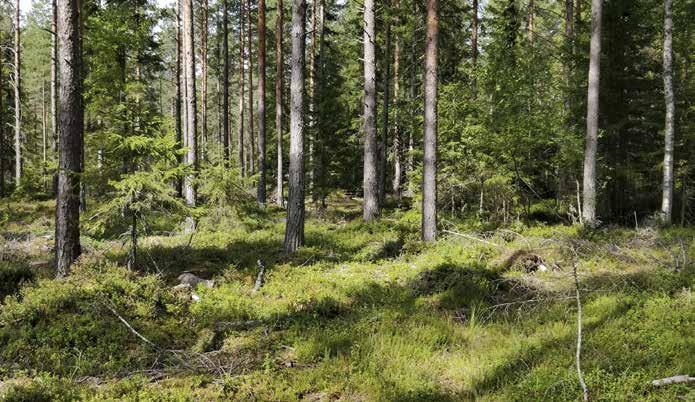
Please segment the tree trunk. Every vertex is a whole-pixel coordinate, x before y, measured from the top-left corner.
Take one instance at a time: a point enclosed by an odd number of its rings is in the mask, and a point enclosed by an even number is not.
[[[304,136],[304,51],[305,19],[306,5],[305,0],[292,0],[292,44],[291,73],[290,146],[290,159],[288,187],[289,191],[284,247],[287,252],[293,252],[304,244],[304,216],[305,212],[304,195],[304,163],[303,158]]]
[[[309,87],[309,112],[308,116],[309,124],[308,140],[309,144],[309,153],[308,157],[309,161],[309,186],[313,203],[317,201],[315,178],[316,173],[315,164],[315,153],[314,148],[316,125],[316,59],[316,52],[317,38],[316,34],[317,28],[317,0],[312,0],[311,31],[311,36],[308,73],[309,73],[308,83]]]
[[[472,59],[472,63],[474,70],[477,65],[478,53],[478,12],[479,4],[478,0],[473,0],[472,9],[472,18],[471,31],[472,29],[471,37]]]
[[[186,204],[192,207],[196,206],[196,191],[193,182],[196,173],[198,169],[197,146],[197,114],[196,79],[194,28],[193,0],[183,0],[183,40],[184,62],[184,72],[186,84],[186,110],[185,135],[187,148],[186,159],[186,163],[191,170],[184,179],[184,193]],[[193,228],[191,218],[189,220],[187,229],[192,230]]]
[[[47,163],[47,148],[48,144],[47,137],[47,114],[45,96],[45,82],[42,81],[41,94],[41,106],[42,124],[42,183],[45,189],[46,185]]]
[[[265,94],[266,64],[266,28],[265,5],[265,0],[259,0],[258,5],[258,66],[259,70],[258,85],[258,162],[259,176],[257,192],[257,203],[262,206],[266,204],[266,98]]]
[[[14,48],[14,94],[15,116],[14,146],[15,150],[15,187],[20,188],[22,176],[21,125],[21,57],[20,34],[20,0],[17,0],[15,8],[15,25]]]
[[[601,34],[602,0],[592,0],[592,27],[590,47],[590,56],[587,113],[587,126],[584,161],[583,186],[583,222],[590,226],[596,226],[596,162],[599,107],[599,89],[601,46]]]
[[[58,0],[59,36],[60,105],[59,158],[55,232],[55,263],[58,277],[63,277],[69,274],[71,265],[81,253],[79,234],[80,196],[80,181],[83,146],[84,112],[82,96],[82,63],[79,0]]]
[[[208,130],[207,109],[208,87],[208,63],[207,59],[208,51],[208,0],[202,0],[201,3],[201,73],[201,151],[201,158],[203,161],[207,159],[208,145]]]
[[[375,25],[374,0],[364,0],[364,32],[363,36],[364,54],[364,131],[365,135],[364,142],[364,156],[363,189],[364,194],[363,217],[367,223],[373,220],[379,216],[377,162],[376,114],[376,93],[375,82],[376,76],[375,53]]]
[[[664,90],[666,114],[665,117],[665,145],[664,162],[662,203],[661,210],[663,223],[669,225],[672,219],[673,181],[674,122],[675,108],[673,85],[672,58],[672,31],[673,25],[671,7],[671,0],[664,0],[664,35],[663,58],[663,70]]]
[[[250,146],[248,152],[248,162],[249,174],[252,175],[256,172],[255,168],[254,153],[255,146],[254,131],[254,111],[253,88],[253,70],[254,70],[252,45],[253,41],[252,22],[252,15],[251,0],[246,0],[247,12],[247,54],[249,66],[248,71],[248,83],[249,87],[248,94],[249,120],[249,133],[248,137]]]
[[[51,101],[51,134],[53,145],[53,151],[57,153],[58,147],[58,125],[57,121],[58,117],[58,103],[57,105],[58,89],[57,77],[58,71],[58,61],[57,24],[57,12],[58,14],[56,0],[52,0],[51,47],[51,87],[50,91]]]
[[[535,23],[534,19],[535,17],[535,13],[534,0],[529,0],[528,8],[527,25],[527,35],[529,43],[533,45],[534,35]]]
[[[223,80],[222,109],[223,142],[224,166],[229,166],[230,154],[230,143],[229,120],[229,36],[229,27],[228,4],[228,0],[223,0],[223,14],[222,18],[223,30]]]
[[[283,23],[284,11],[283,0],[278,0],[275,38],[276,68],[275,95],[275,118],[277,149],[277,173],[276,202],[279,207],[284,207],[283,177],[283,124],[282,120],[283,116],[283,51],[282,53],[284,21]]]
[[[425,93],[424,112],[424,147],[422,199],[422,240],[427,241],[436,240],[437,234],[437,181],[436,177],[437,171],[437,53],[439,26],[437,0],[427,0],[427,33],[424,88]]]
[[[401,53],[400,46],[400,38],[397,33],[395,40],[394,51],[394,94],[393,98],[394,108],[394,121],[393,152],[394,170],[393,185],[392,187],[394,195],[400,203],[401,197],[401,186],[403,173],[402,158],[402,141],[400,129],[400,123],[399,119],[400,115],[400,60]],[[398,16],[400,1],[396,0],[396,12]],[[400,27],[400,15],[398,21]]]
[[[391,30],[390,21],[387,21],[385,31],[384,67],[383,86],[383,114],[382,129],[380,145],[378,180],[378,189],[379,207],[383,208],[385,201],[386,180],[387,162],[388,139],[389,125],[390,79],[390,64]]]
[[[244,71],[245,53],[245,47],[244,43],[245,39],[244,28],[244,2],[241,0],[239,3],[239,41],[240,45],[239,74],[239,110],[238,157],[241,177],[246,177],[246,167],[244,151],[245,111],[244,97],[245,95]]]
[[[479,0],[473,0],[472,9],[471,36],[472,70],[472,77],[471,81],[473,98],[475,99],[477,96],[477,74],[478,46],[478,35],[479,27],[478,29],[479,21],[478,16]]]
[[[176,89],[175,102],[175,131],[177,147],[181,148],[183,146],[182,139],[182,55],[182,44],[181,21],[181,10],[180,1],[177,0],[175,4],[176,10],[176,50],[175,85]],[[176,178],[176,189],[178,197],[183,198],[183,182],[181,178]],[[181,165],[182,157],[177,155],[177,163]]]
[[[5,174],[6,170],[5,159],[5,142],[4,123],[3,90],[3,78],[4,80],[3,71],[3,63],[0,63],[0,197],[4,196],[5,192]]]

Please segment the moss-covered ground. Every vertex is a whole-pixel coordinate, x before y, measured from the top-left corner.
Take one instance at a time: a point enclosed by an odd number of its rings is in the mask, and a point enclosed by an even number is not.
[[[175,229],[154,231],[140,241],[138,268],[131,271],[123,266],[129,245],[121,238],[82,238],[84,253],[68,280],[54,280],[51,268],[53,209],[51,201],[0,200],[0,345],[0,399],[13,401],[68,400],[206,401],[210,400],[315,401],[579,400],[582,396],[575,365],[577,314],[573,268],[577,270],[583,308],[582,370],[593,400],[695,400],[695,385],[651,386],[651,380],[678,374],[695,375],[695,268],[695,229],[604,228],[590,231],[577,227],[517,223],[505,229],[483,231],[479,225],[444,221],[447,231],[434,245],[418,241],[419,215],[413,211],[388,210],[379,222],[367,225],[360,221],[359,202],[336,195],[325,210],[310,210],[306,226],[306,246],[292,256],[282,252],[283,212],[279,210],[256,211],[241,218],[204,217],[194,236],[181,234]],[[184,270],[215,281],[215,287],[196,289],[200,302],[191,301],[187,292],[172,289]],[[266,269],[264,286],[253,292],[260,262]],[[118,316],[148,341],[136,336]],[[548,271],[539,271],[539,260]]]

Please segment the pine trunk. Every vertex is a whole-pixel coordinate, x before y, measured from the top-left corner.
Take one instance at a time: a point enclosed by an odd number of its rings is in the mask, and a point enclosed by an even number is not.
[[[246,0],[247,34],[247,54],[249,66],[247,74],[248,74],[248,93],[249,121],[249,133],[248,138],[249,142],[248,157],[248,162],[249,174],[252,175],[256,172],[255,168],[254,153],[255,146],[254,131],[254,110],[253,87],[253,70],[254,70],[252,45],[253,43],[251,0]]]
[[[208,62],[207,58],[208,52],[208,0],[202,0],[201,4],[201,87],[201,158],[203,161],[207,159],[208,145],[208,121],[207,117],[208,79]]]
[[[289,191],[284,247],[287,252],[294,252],[304,244],[304,219],[305,211],[304,188],[304,163],[303,158],[304,136],[304,45],[306,4],[304,0],[292,0],[292,29],[291,36],[292,42],[290,104],[290,160],[288,185]]]
[[[0,63],[0,197],[4,196],[5,192],[5,174],[6,170],[5,159],[5,143],[4,122],[3,91],[4,85],[3,80],[4,78],[3,73],[3,63]]]
[[[437,46],[439,27],[437,0],[427,0],[427,19],[426,23],[427,35],[425,62],[425,78],[424,89],[425,93],[424,110],[424,147],[422,199],[422,240],[427,241],[436,240],[437,234],[437,178],[437,81]]]
[[[82,163],[84,118],[82,94],[82,56],[79,11],[79,0],[58,0],[58,6],[60,93],[59,163],[56,208],[55,239],[55,263],[58,277],[64,277],[69,274],[71,265],[81,253],[79,234],[80,198],[80,179]]]
[[[275,119],[277,150],[277,173],[276,202],[279,207],[284,207],[283,176],[283,121],[282,123],[283,114],[283,51],[282,53],[284,21],[283,23],[284,11],[283,0],[278,0],[277,7],[277,14],[275,38],[276,73],[275,90]]]
[[[245,51],[244,14],[244,2],[241,0],[239,3],[239,41],[240,45],[239,74],[239,105],[238,150],[238,157],[241,177],[246,177],[246,168],[244,148],[245,120],[245,106],[244,102],[245,90],[244,73]]]
[[[223,27],[222,57],[223,55],[223,71],[222,84],[223,88],[222,95],[222,114],[223,144],[224,166],[229,166],[230,154],[230,143],[229,120],[229,27],[228,4],[228,0],[223,0],[222,23]]]
[[[51,101],[51,134],[53,146],[53,151],[57,153],[58,147],[58,125],[57,121],[58,117],[58,105],[57,101],[58,89],[57,77],[58,71],[58,52],[57,29],[57,12],[58,14],[56,0],[52,0],[51,47],[51,86],[50,91]]]
[[[391,37],[391,31],[390,22],[386,22],[385,35],[384,63],[383,90],[383,115],[381,139],[380,144],[379,167],[378,178],[379,204],[380,208],[383,208],[385,201],[386,181],[387,159],[389,123],[390,81],[390,59]]]
[[[257,191],[257,201],[259,205],[265,205],[266,201],[266,102],[265,90],[266,68],[266,28],[265,5],[265,0],[259,0],[258,5],[258,66],[259,70],[258,77],[258,161],[259,177]]]
[[[309,111],[308,118],[309,122],[308,139],[309,145],[308,149],[309,153],[308,157],[309,161],[309,187],[311,192],[312,202],[317,202],[316,186],[315,181],[316,177],[315,160],[315,152],[314,147],[316,132],[316,88],[316,46],[317,40],[316,36],[317,26],[317,0],[312,0],[311,29],[311,36],[308,74],[309,72],[308,84],[309,82]]]
[[[364,0],[364,32],[363,36],[364,56],[364,136],[364,156],[363,189],[364,195],[363,218],[367,223],[377,218],[379,214],[377,165],[378,156],[376,132],[376,87],[375,82],[376,78],[375,49],[375,25],[374,0]]]
[[[599,108],[599,89],[601,46],[601,34],[602,0],[592,0],[592,27],[590,47],[590,56],[587,111],[587,128],[585,144],[583,183],[583,206],[582,211],[584,223],[590,226],[596,226],[596,163]]]
[[[15,7],[14,58],[14,96],[15,116],[14,139],[15,161],[15,185],[17,189],[21,185],[22,173],[22,154],[21,145],[22,141],[21,134],[21,56],[20,33],[20,0],[17,0]]]
[[[183,0],[183,33],[184,71],[186,86],[186,114],[185,131],[184,135],[186,140],[187,152],[185,161],[191,170],[184,180],[184,195],[186,204],[192,207],[196,205],[196,190],[193,183],[194,177],[198,169],[197,146],[197,114],[196,79],[194,27],[193,0]],[[192,229],[190,218],[188,229]]]
[[[669,225],[672,219],[673,181],[673,176],[674,126],[675,107],[673,85],[672,56],[672,34],[673,24],[671,6],[671,0],[664,0],[664,35],[663,58],[663,70],[664,90],[666,114],[665,117],[665,142],[662,203],[661,210],[663,223]]]
[[[175,132],[177,147],[183,147],[182,124],[182,44],[181,21],[181,10],[180,1],[177,0],[175,4],[176,10],[176,55],[175,78],[175,87],[176,92],[175,97]],[[183,182],[181,178],[176,178],[176,189],[178,197],[183,198]],[[182,157],[177,155],[177,161],[179,165],[182,161]]]

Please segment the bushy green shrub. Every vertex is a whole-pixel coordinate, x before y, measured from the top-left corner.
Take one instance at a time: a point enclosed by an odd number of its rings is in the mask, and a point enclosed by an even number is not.
[[[34,272],[29,267],[22,264],[11,264],[0,260],[0,300],[6,296],[13,294],[18,291],[21,285],[34,280],[35,276]]]
[[[64,280],[40,279],[35,286],[22,288],[20,296],[7,298],[0,313],[0,344],[4,345],[0,352],[0,369],[29,369],[61,375],[89,375],[112,374],[151,366],[156,358],[156,351],[134,336],[113,313],[111,309],[117,312],[141,333],[153,342],[164,347],[181,347],[186,345],[189,339],[186,333],[191,328],[185,314],[186,308],[163,284],[159,277],[151,275],[141,276],[122,267],[98,261],[85,261],[75,266],[72,275]]]

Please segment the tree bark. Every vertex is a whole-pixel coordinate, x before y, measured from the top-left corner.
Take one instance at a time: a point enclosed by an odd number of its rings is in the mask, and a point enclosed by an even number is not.
[[[252,45],[253,43],[251,0],[246,0],[247,22],[247,54],[249,66],[247,74],[248,74],[248,83],[249,87],[248,94],[249,120],[249,133],[248,137],[250,146],[249,147],[248,162],[249,174],[252,175],[256,172],[255,168],[254,153],[255,144],[254,133],[254,110],[253,87],[253,70],[254,70]]]
[[[223,0],[223,14],[222,18],[223,32],[223,80],[222,109],[223,143],[224,166],[229,166],[230,154],[230,143],[229,120],[229,27],[228,4],[228,0]]]
[[[601,34],[602,0],[592,0],[592,27],[590,47],[590,56],[587,111],[587,128],[585,146],[583,181],[583,220],[586,225],[596,226],[596,162],[599,108],[599,90],[601,45]]]
[[[55,235],[55,263],[58,278],[69,274],[71,265],[81,253],[79,234],[80,198],[80,177],[82,170],[83,134],[84,122],[82,67],[81,30],[79,6],[79,0],[57,0],[58,15],[60,66],[60,124],[58,184],[57,189]]]
[[[244,100],[245,92],[244,73],[245,51],[244,16],[244,2],[241,0],[239,3],[239,41],[240,45],[239,74],[239,105],[238,150],[238,157],[241,177],[246,177],[246,165],[244,157],[244,151],[245,111],[245,107]]]
[[[529,43],[533,44],[534,39],[535,19],[535,11],[534,0],[529,0],[528,8],[527,25],[527,35]]]
[[[58,105],[57,101],[58,95],[57,77],[58,71],[58,51],[57,28],[57,17],[58,13],[56,0],[52,0],[51,46],[51,86],[50,91],[51,101],[51,134],[53,145],[53,151],[57,153],[58,147],[58,125],[57,121],[58,117]]]
[[[400,41],[400,37],[396,33],[394,48],[394,92],[393,96],[394,110],[394,124],[393,147],[394,175],[392,188],[394,195],[400,203],[401,197],[401,186],[403,174],[402,157],[402,142],[399,119],[400,115],[400,58],[401,54]],[[399,11],[400,1],[396,0],[395,5],[398,18],[398,23],[400,27],[400,16]]]
[[[266,64],[266,28],[265,5],[265,0],[259,0],[258,5],[258,66],[259,70],[258,77],[258,161],[259,177],[257,191],[257,203],[262,206],[266,204],[266,98],[265,94]]]
[[[472,59],[472,63],[474,70],[477,65],[478,53],[478,12],[479,4],[478,0],[473,0],[472,5],[472,20],[471,29],[472,31],[471,36]]]
[[[202,141],[200,154],[203,161],[206,160],[208,149],[208,121],[207,117],[208,79],[208,0],[201,0],[201,47],[200,51],[201,55],[201,143]]]
[[[389,121],[390,83],[390,67],[391,29],[390,20],[387,20],[385,30],[384,68],[383,85],[383,112],[382,129],[380,145],[378,180],[378,189],[379,207],[383,208],[385,201],[386,182],[387,160]]]
[[[375,53],[375,25],[374,0],[364,0],[364,32],[363,36],[364,54],[364,131],[365,135],[364,142],[364,156],[363,189],[364,195],[363,218],[367,223],[378,217],[379,213],[378,193],[377,160],[376,116],[376,91],[375,84],[376,76]]]
[[[4,196],[5,192],[5,174],[6,170],[5,159],[5,147],[4,118],[3,95],[4,97],[3,90],[4,85],[3,80],[4,78],[3,73],[3,63],[0,63],[0,197]]]
[[[317,0],[312,0],[311,29],[311,36],[309,60],[308,76],[309,108],[308,119],[309,125],[308,140],[309,144],[308,149],[309,153],[308,157],[309,161],[309,186],[313,203],[317,201],[315,178],[316,173],[315,164],[315,153],[314,148],[316,125],[316,65],[316,51],[317,39],[316,35],[317,27]]]
[[[673,184],[673,164],[675,106],[673,86],[672,55],[672,34],[673,24],[671,6],[671,0],[664,0],[664,35],[663,58],[663,70],[664,90],[666,114],[665,115],[665,141],[662,202],[661,208],[662,218],[662,222],[667,225],[671,224],[672,216]]]
[[[437,61],[439,22],[437,12],[437,0],[427,0],[427,33],[425,71],[424,134],[424,147],[422,201],[422,240],[427,241],[436,240],[437,234],[437,181],[436,177],[437,171]]]
[[[284,16],[284,9],[283,0],[278,0],[275,39],[276,72],[275,91],[275,120],[277,147],[277,171],[276,202],[279,207],[284,207],[283,176],[283,76],[283,55],[282,48],[283,44]]]
[[[292,0],[292,44],[291,73],[290,146],[290,159],[288,187],[289,191],[284,247],[287,252],[294,252],[304,244],[304,216],[305,212],[304,189],[304,163],[303,159],[304,137],[304,45],[306,4],[304,0]]]
[[[14,137],[15,159],[15,188],[21,187],[22,171],[22,153],[21,146],[22,142],[21,133],[21,55],[20,32],[20,0],[17,0],[15,6],[14,59],[14,94],[15,118]]]
[[[186,110],[185,135],[187,148],[186,159],[186,163],[191,170],[186,176],[184,180],[184,193],[186,204],[192,207],[196,205],[196,191],[193,181],[198,169],[197,146],[197,111],[196,78],[194,30],[193,0],[183,0],[183,37],[184,63],[184,72],[186,84]],[[191,225],[193,222],[189,219],[188,229],[194,229]]]
[[[181,21],[181,10],[180,1],[177,0],[175,4],[176,26],[176,45],[175,88],[176,92],[175,97],[175,131],[177,147],[181,148],[183,146],[182,139],[182,44]],[[181,178],[176,178],[176,189],[178,197],[183,198],[183,182]],[[177,156],[177,163],[181,164],[182,160],[182,156]]]

